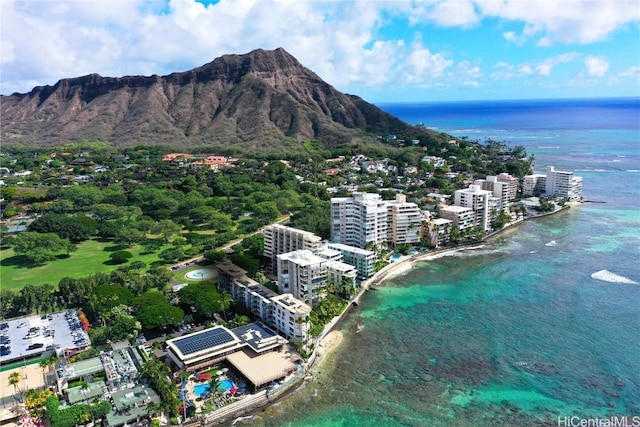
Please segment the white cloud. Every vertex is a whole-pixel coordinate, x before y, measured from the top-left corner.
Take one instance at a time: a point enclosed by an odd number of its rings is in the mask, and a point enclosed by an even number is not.
[[[635,66],[627,69],[620,73],[619,74],[620,77],[631,77],[640,78],[640,66]]]
[[[550,76],[555,66],[566,63],[572,62],[582,55],[577,52],[570,52],[552,57],[547,58],[535,64],[525,63],[517,65],[512,64],[502,61],[498,62],[494,66],[495,71],[489,75],[492,80],[508,80],[516,78],[537,75],[542,77],[546,77]]]
[[[434,54],[428,49],[420,46],[413,49],[407,58],[404,68],[406,80],[410,83],[422,83],[428,80],[438,78],[444,75],[444,71],[453,64],[452,60],[447,59],[440,53]]]
[[[520,36],[511,30],[504,33],[505,38],[517,44],[522,44],[525,40],[537,37],[537,45],[546,46],[557,44],[576,43],[585,44],[603,40],[614,31],[627,24],[640,21],[640,9],[636,0],[595,1],[591,0],[563,0],[562,2],[545,0],[504,0],[500,1],[490,0],[476,0],[476,6],[483,17],[492,17],[514,22],[521,22],[525,24]]]
[[[604,59],[605,58],[589,55],[585,59],[585,64],[587,68],[587,72],[589,76],[596,77],[603,77],[609,69],[609,62]]]
[[[205,5],[194,0],[86,0],[36,1],[2,0],[0,4],[0,63],[2,67],[1,92],[26,91],[39,84],[54,84],[58,79],[96,72],[106,76],[165,74],[200,66],[223,54],[248,52],[254,49],[283,47],[321,77],[341,90],[382,85],[461,86],[488,76],[480,70],[481,58],[456,63],[459,41],[454,39],[440,47],[413,34],[406,36],[406,26],[414,24],[416,33],[428,34],[435,26],[466,29],[491,19],[491,29],[511,43],[521,47],[531,40],[541,45],[565,43],[588,43],[605,38],[628,23],[640,20],[637,0],[563,0],[562,7],[556,2],[545,0],[470,0],[380,1],[358,0],[341,1],[323,0],[223,0]],[[555,67],[578,58],[558,56],[547,60],[495,68],[488,77],[495,80],[512,79],[527,76],[551,76]],[[595,58],[584,60],[588,73],[594,77],[615,68]]]
[[[410,13],[409,18],[411,24],[416,24],[430,22],[443,27],[470,27],[477,24],[480,19],[473,1],[467,0],[443,1],[437,0],[433,1],[420,2]]]
[[[552,70],[556,65],[570,62],[580,56],[580,54],[576,52],[572,52],[564,54],[558,55],[554,57],[548,58],[543,61],[534,67],[535,71],[538,75],[545,76],[549,76]]]

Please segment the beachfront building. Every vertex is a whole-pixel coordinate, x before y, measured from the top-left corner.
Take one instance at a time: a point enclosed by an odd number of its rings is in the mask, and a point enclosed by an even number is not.
[[[483,190],[491,191],[495,198],[499,199],[498,209],[505,209],[516,199],[518,186],[518,179],[506,173],[503,173],[496,176],[487,176],[486,179],[476,179],[473,184],[478,186]]]
[[[356,270],[356,276],[358,280],[365,280],[373,276],[376,272],[375,267],[377,261],[377,257],[375,252],[340,243],[328,243],[325,248],[340,252],[342,255],[342,262],[354,266]]]
[[[365,248],[371,242],[377,246],[386,243],[388,238],[388,214],[387,203],[377,194],[356,192],[350,197],[332,198],[330,210],[331,226],[331,241],[361,248]]]
[[[326,286],[327,278],[327,260],[315,254],[308,250],[299,250],[283,254],[277,255],[277,272],[279,291],[281,294],[290,293],[296,298],[311,306],[315,305],[321,297]]]
[[[277,255],[300,250],[309,250],[313,251],[320,248],[322,244],[322,239],[318,236],[310,232],[278,224],[267,226],[263,231],[264,239],[264,256],[270,260],[274,271],[275,271],[276,259]]]
[[[490,220],[492,211],[496,209],[499,205],[499,200],[493,196],[492,192],[487,190],[483,190],[477,185],[471,185],[466,189],[456,190],[454,194],[454,205],[470,208],[473,210],[475,218],[475,226],[483,230],[488,231],[491,225]]]
[[[453,226],[457,227],[461,231],[474,227],[475,223],[475,214],[472,208],[452,205],[438,205],[438,211],[440,218],[451,221]]]
[[[546,176],[545,195],[563,198],[572,201],[578,201],[582,200],[582,189],[583,181],[582,177],[574,176],[574,172],[557,170],[552,166],[548,166]]]
[[[311,311],[311,307],[289,294],[280,295],[248,277],[247,272],[226,260],[216,265],[219,272],[219,286],[231,294],[234,300],[243,302],[246,307],[255,315],[260,317],[263,322],[272,327],[288,338],[293,338],[301,340],[306,340],[308,332],[308,326],[298,324],[299,319],[307,317]]]
[[[523,180],[523,196],[527,197],[538,196],[544,194],[546,186],[546,174],[533,174],[531,175],[526,175]]]
[[[425,223],[426,227],[426,235],[431,246],[435,248],[440,248],[449,242],[451,230],[454,224],[452,220],[443,218],[435,218]]]
[[[283,294],[272,298],[273,306],[273,316],[274,320],[273,327],[288,338],[295,339],[305,342],[309,337],[308,331],[310,326],[309,321],[309,317],[311,310],[310,306],[295,298],[290,294]]]
[[[327,245],[325,245],[318,250],[314,251],[315,254],[323,258],[331,261],[335,261],[342,262],[343,260],[343,255],[341,252],[334,249],[330,249]]]
[[[406,195],[402,194],[396,194],[395,203],[389,203],[391,213],[390,236],[391,243],[395,245],[402,244],[410,244],[419,243],[421,239],[421,231],[422,213],[417,205],[406,201]]]
[[[356,192],[350,197],[332,198],[330,215],[331,219],[331,241],[361,248],[365,248],[370,244],[381,245],[387,243],[397,244],[418,243],[420,238],[421,211],[415,203],[407,202],[405,194],[397,194],[395,200],[384,200],[377,194]]]
[[[217,326],[176,338],[167,341],[167,353],[170,360],[182,371],[194,372],[208,368],[215,364],[225,361],[229,364],[250,383],[254,391],[267,385],[271,382],[282,379],[294,372],[299,358],[292,359],[288,352],[280,352],[287,341],[265,325],[259,322],[255,322],[232,329],[221,326]]]
[[[582,177],[574,176],[573,172],[557,170],[552,166],[548,166],[546,174],[534,174],[525,176],[523,182],[523,195],[527,197],[544,195],[558,197],[566,199],[570,201],[577,201],[582,200],[582,189],[583,181]]]
[[[327,283],[332,284],[339,287],[345,280],[349,282],[352,286],[355,286],[357,275],[356,268],[352,265],[345,263],[337,261],[327,261]]]

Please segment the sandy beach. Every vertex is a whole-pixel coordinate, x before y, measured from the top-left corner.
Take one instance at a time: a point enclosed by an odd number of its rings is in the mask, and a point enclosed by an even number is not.
[[[319,357],[323,357],[327,355],[337,348],[341,343],[343,339],[343,334],[341,331],[333,330],[323,338],[318,345],[317,353]]]

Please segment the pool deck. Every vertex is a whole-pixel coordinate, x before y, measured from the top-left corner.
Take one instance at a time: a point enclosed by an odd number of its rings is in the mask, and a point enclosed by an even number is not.
[[[200,414],[205,403],[205,399],[198,399],[200,396],[195,391],[195,386],[208,384],[209,380],[200,381],[195,378],[195,376],[192,376],[187,379],[185,386],[179,385],[179,390],[184,389],[187,391],[186,400],[193,400],[196,409],[196,413]],[[226,389],[221,396],[217,397],[212,400],[214,407],[221,407],[230,402],[231,397],[226,394]],[[218,376],[218,381],[231,381],[236,386],[232,379],[225,375]],[[208,395],[206,400],[211,400],[211,394]]]

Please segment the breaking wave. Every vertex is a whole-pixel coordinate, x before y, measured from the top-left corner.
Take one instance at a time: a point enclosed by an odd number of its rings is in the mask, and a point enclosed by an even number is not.
[[[628,278],[611,272],[605,269],[592,273],[591,277],[597,280],[614,283],[635,284],[639,283]]]

